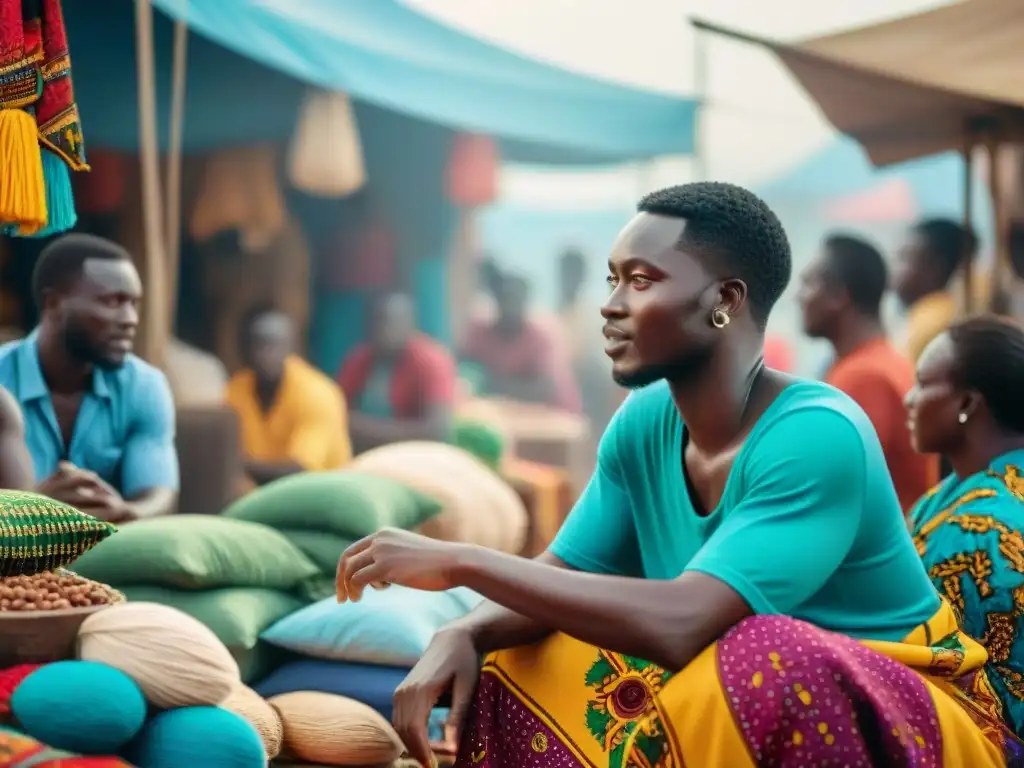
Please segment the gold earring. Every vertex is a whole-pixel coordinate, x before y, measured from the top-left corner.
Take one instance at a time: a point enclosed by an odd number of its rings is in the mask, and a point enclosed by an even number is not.
[[[726,327],[730,323],[731,319],[729,315],[723,310],[718,307],[711,312],[711,325],[717,329],[721,329]]]

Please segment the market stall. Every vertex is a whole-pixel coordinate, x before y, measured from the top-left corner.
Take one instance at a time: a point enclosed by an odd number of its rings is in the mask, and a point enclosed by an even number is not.
[[[793,43],[782,43],[693,19],[696,28],[769,48],[787,66],[836,129],[859,142],[875,165],[882,166],[950,150],[960,151],[965,159],[964,216],[968,222],[971,217],[974,149],[985,147],[990,167],[998,167],[998,147],[1024,136],[1024,82],[1019,77],[1024,57],[1017,43],[1024,28],[1024,19],[1015,0],[974,0],[867,27]],[[998,173],[989,173],[995,219],[997,265],[990,284],[992,295],[998,294],[1008,259],[1008,218]],[[973,291],[968,269],[963,282],[965,308],[970,308]]]

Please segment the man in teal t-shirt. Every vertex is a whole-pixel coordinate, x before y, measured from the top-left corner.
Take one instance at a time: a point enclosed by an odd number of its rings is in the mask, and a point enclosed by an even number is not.
[[[792,270],[788,240],[776,216],[757,196],[728,184],[696,182],[647,195],[615,244],[608,262],[610,294],[601,311],[614,380],[635,391],[617,413],[601,442],[594,476],[549,550],[531,561],[475,547],[431,540],[403,531],[385,530],[353,545],[339,563],[339,599],[358,599],[368,582],[392,582],[427,590],[463,585],[489,598],[469,615],[441,631],[396,695],[395,720],[400,736],[416,757],[427,760],[425,728],[430,708],[446,688],[453,687],[453,718],[467,712],[481,653],[533,643],[554,632],[673,670],[684,670],[727,632],[754,615],[779,614],[859,638],[899,641],[939,611],[941,602],[913,548],[878,440],[867,417],[851,399],[832,388],[764,368],[764,333],[770,311],[785,289]],[[812,659],[796,641],[790,663]]]

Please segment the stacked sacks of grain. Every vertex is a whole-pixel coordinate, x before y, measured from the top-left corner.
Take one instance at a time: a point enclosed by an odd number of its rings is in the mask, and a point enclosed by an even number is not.
[[[352,542],[386,527],[409,529],[418,527],[438,514],[441,508],[437,501],[396,480],[358,472],[303,472],[268,484],[239,499],[224,512],[225,518],[264,525],[276,529],[315,563],[324,578],[324,591],[333,594],[335,573],[341,554]]]
[[[258,642],[261,631],[309,602],[310,583],[318,578],[321,570],[283,535],[268,527],[239,520],[200,515],[177,515],[169,517],[135,522],[76,561],[73,566],[79,574],[117,586],[131,601],[145,601],[174,607],[205,624],[233,654],[246,681],[262,678],[276,665],[280,654]]]
[[[424,652],[436,632],[445,625],[463,616],[480,602],[481,597],[472,591],[461,588],[440,592],[424,592],[395,585],[383,590],[368,590],[359,602],[337,603],[335,598],[327,598],[283,619],[264,633],[265,641],[302,657],[284,665],[254,688],[272,701],[282,694],[314,691],[353,699],[371,707],[388,721],[392,715],[392,698],[394,691]],[[432,719],[432,738],[441,741],[442,712]]]
[[[357,456],[349,466],[349,470],[395,480],[439,500],[442,505],[442,512],[419,527],[420,532],[437,539],[471,543],[518,554],[525,543],[528,525],[527,513],[521,498],[496,472],[467,451],[451,445],[421,441],[411,441],[379,447]]]

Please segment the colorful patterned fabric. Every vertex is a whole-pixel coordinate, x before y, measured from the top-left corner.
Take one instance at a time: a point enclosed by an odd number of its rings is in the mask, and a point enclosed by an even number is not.
[[[50,748],[30,737],[10,728],[0,727],[0,766],[7,768],[132,768],[131,764],[115,757],[90,756],[85,757]]]
[[[36,107],[36,115],[39,128],[40,141],[67,163],[70,168],[76,171],[87,170],[80,117],[73,90],[68,43],[60,0],[31,0],[40,10],[38,24],[41,32],[42,46],[42,91]]]
[[[989,677],[1002,704],[1007,722],[1020,734],[1024,733],[1024,453],[1022,449],[996,458],[986,471],[963,479],[951,476],[921,499],[911,514],[914,542],[935,585],[959,614],[964,631],[981,642],[987,648]]]
[[[43,57],[41,32],[38,20],[31,20],[31,1],[25,3],[29,14],[23,14],[23,3],[4,0],[0,4],[0,108],[7,109],[28,107],[38,99],[40,88],[39,65]]]
[[[858,641],[785,616],[755,616],[742,621],[676,675],[636,658],[601,650],[558,633],[536,646],[501,651],[487,658],[455,768],[672,768],[714,766],[796,768],[821,765],[942,767],[947,766],[997,767],[1023,764],[1024,749],[999,719],[983,670],[984,649],[958,631],[952,609],[945,603],[932,620],[914,630],[903,643]]]
[[[74,508],[45,496],[30,492],[0,489],[0,577],[19,575],[32,575],[45,571],[53,571],[74,561],[116,530],[113,525],[99,520]]]

